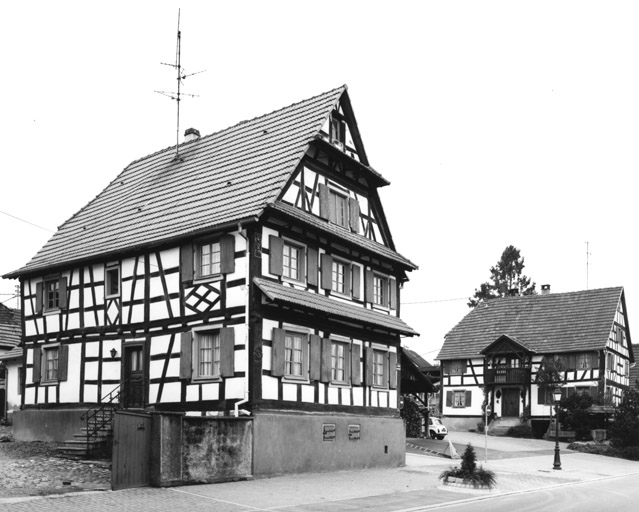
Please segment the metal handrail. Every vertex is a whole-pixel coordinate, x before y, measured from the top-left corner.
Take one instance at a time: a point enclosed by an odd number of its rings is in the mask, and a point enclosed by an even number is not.
[[[101,398],[99,404],[88,409],[80,418],[86,422],[86,434],[87,452],[89,449],[90,442],[92,437],[97,437],[99,431],[108,425],[112,425],[114,413],[115,409],[121,406],[121,402],[119,399],[123,394],[125,385],[129,379],[126,379],[117,386]],[[93,419],[93,428],[89,427]],[[105,416],[105,411],[108,419]],[[98,420],[99,413],[100,415]]]

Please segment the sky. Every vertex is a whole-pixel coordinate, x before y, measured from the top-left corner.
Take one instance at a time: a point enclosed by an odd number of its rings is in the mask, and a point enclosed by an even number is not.
[[[181,16],[182,64],[188,74],[183,92],[196,95],[181,101],[180,131],[193,126],[205,135],[346,84],[371,166],[392,183],[379,191],[397,250],[419,266],[401,292],[401,317],[422,335],[403,341],[431,362],[437,355],[447,332],[470,311],[466,304],[509,244],[521,249],[526,273],[537,285],[550,284],[554,293],[624,285],[631,329],[639,304],[639,279],[636,194],[639,163],[639,6],[634,2],[550,1],[525,2],[401,1],[187,1],[35,2],[4,2],[0,8],[0,45],[2,49],[0,227],[4,241],[0,255],[0,275],[21,267],[43,246],[55,229],[97,195],[130,162],[176,143],[176,103],[155,91],[175,91],[174,63],[178,10]],[[15,308],[15,281],[0,280],[0,301]]]

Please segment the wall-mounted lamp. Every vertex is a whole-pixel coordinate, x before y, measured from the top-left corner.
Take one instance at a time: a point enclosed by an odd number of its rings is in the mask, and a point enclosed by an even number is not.
[[[117,354],[117,352],[116,348],[112,348],[110,351],[110,352],[112,359],[116,359],[115,358]]]

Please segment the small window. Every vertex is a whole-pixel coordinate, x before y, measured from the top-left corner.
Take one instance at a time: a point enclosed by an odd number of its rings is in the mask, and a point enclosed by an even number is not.
[[[331,219],[337,224],[344,227],[349,227],[348,206],[348,198],[345,196],[329,188],[329,206],[334,217]]]
[[[348,383],[349,377],[350,362],[349,357],[349,346],[347,343],[332,341],[331,346],[331,382],[338,384],[344,384]]]
[[[461,408],[466,407],[466,391],[453,391],[453,402],[452,406],[455,408]]]
[[[58,380],[59,354],[59,346],[54,346],[43,349],[43,355],[42,382],[53,382]]]
[[[194,366],[196,374],[195,377],[203,379],[210,378],[216,378],[220,376],[221,352],[221,342],[219,332],[213,333],[196,333],[195,337],[194,358],[195,356]]]
[[[373,385],[379,387],[384,387],[386,384],[386,378],[385,374],[386,366],[385,362],[386,356],[386,352],[374,350],[373,355]]]
[[[55,310],[59,309],[60,301],[60,284],[58,279],[53,279],[45,281],[44,286],[44,307],[45,311]]]
[[[373,280],[373,303],[385,307],[387,304],[387,279],[384,277],[378,275],[374,275]]]
[[[210,243],[203,243],[198,246],[198,255],[199,263],[198,261],[196,276],[200,278],[221,274],[221,248],[219,242],[212,242]]]
[[[332,265],[332,281],[331,290],[341,294],[346,294],[347,292],[345,284],[346,284],[346,275],[347,269],[345,264],[341,262],[333,260]]]
[[[282,275],[287,278],[299,281],[301,281],[303,276],[301,275],[302,263],[302,259],[304,255],[303,249],[297,246],[285,242],[283,245],[282,264]]]
[[[330,131],[331,129],[330,138],[332,143],[337,143],[343,145],[345,138],[345,125],[343,121],[335,117],[331,117],[331,124]]]
[[[304,376],[304,349],[303,344],[306,343],[306,336],[301,334],[288,332],[285,335],[285,354],[284,358],[285,366],[285,376],[289,377],[300,378]]]
[[[109,298],[112,297],[116,297],[120,295],[120,269],[119,265],[108,265],[105,270],[105,297]]]

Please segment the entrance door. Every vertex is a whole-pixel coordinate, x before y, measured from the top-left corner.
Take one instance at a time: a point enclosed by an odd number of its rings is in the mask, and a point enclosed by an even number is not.
[[[506,388],[502,390],[502,416],[507,417],[519,417],[519,389],[515,388]]]
[[[144,408],[144,382],[143,345],[137,345],[125,347],[123,399],[123,404],[125,408]]]

